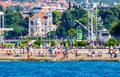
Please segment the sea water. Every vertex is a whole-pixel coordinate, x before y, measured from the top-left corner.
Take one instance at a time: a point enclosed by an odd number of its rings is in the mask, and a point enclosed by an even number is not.
[[[1,61],[0,64],[0,77],[120,77],[120,62],[118,61],[68,61],[54,62],[38,61]]]

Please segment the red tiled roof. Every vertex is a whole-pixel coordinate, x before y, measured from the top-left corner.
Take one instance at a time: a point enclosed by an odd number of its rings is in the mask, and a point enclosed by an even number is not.
[[[46,15],[46,14],[42,12],[43,13],[39,13],[38,15],[40,18],[44,18]]]
[[[23,5],[23,6],[27,7],[25,6],[31,6],[32,4],[28,2],[24,2]]]
[[[0,2],[0,6],[1,5],[4,7],[11,6],[13,4],[10,2]]]
[[[62,3],[66,3],[66,0],[58,0],[58,2]]]
[[[46,14],[43,12],[40,13],[31,17],[32,20],[33,18],[34,20],[35,16],[39,16],[41,18],[45,18]]]

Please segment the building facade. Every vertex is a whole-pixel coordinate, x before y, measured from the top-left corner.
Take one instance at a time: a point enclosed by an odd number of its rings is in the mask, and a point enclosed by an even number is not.
[[[41,12],[37,14],[36,14],[30,18],[29,24],[30,30],[30,36],[47,36],[48,32],[53,31],[55,31],[57,26],[55,25],[53,25],[52,20],[52,12],[48,11],[44,11],[46,12]]]

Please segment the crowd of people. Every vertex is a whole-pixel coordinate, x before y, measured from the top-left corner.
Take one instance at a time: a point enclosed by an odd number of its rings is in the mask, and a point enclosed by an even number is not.
[[[25,53],[27,56],[29,60],[31,56],[40,57],[53,57],[53,59],[58,58],[67,59],[69,57],[75,57],[77,59],[79,57],[84,56],[89,58],[90,57],[94,58],[92,57],[98,57],[98,58],[103,56],[103,53],[104,51],[99,50],[101,51],[96,51],[93,49],[89,49],[87,53],[82,53],[80,49],[76,48],[69,48],[69,46],[65,47],[64,46],[60,47],[51,47],[48,49],[43,50],[41,49],[37,51],[33,51],[32,44],[30,41],[27,46],[28,47],[21,47],[19,52],[16,52],[13,48],[13,52],[12,50],[6,51],[6,55],[11,56],[19,57],[17,56],[22,57]],[[109,52],[105,54],[110,54],[110,58],[117,58],[119,55],[120,50],[120,46],[119,44],[118,48],[113,48],[113,46],[110,46],[108,51]]]

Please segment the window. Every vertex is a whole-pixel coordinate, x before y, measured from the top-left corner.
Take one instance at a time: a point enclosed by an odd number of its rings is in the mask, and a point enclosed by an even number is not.
[[[30,24],[33,25],[33,21],[31,21]]]
[[[51,22],[49,22],[49,25],[51,25]]]
[[[37,29],[37,32],[39,32],[39,29]]]
[[[42,29],[42,32],[44,32],[44,29]]]
[[[42,24],[43,26],[43,21]]]
[[[45,22],[45,25],[47,25],[47,22]]]

